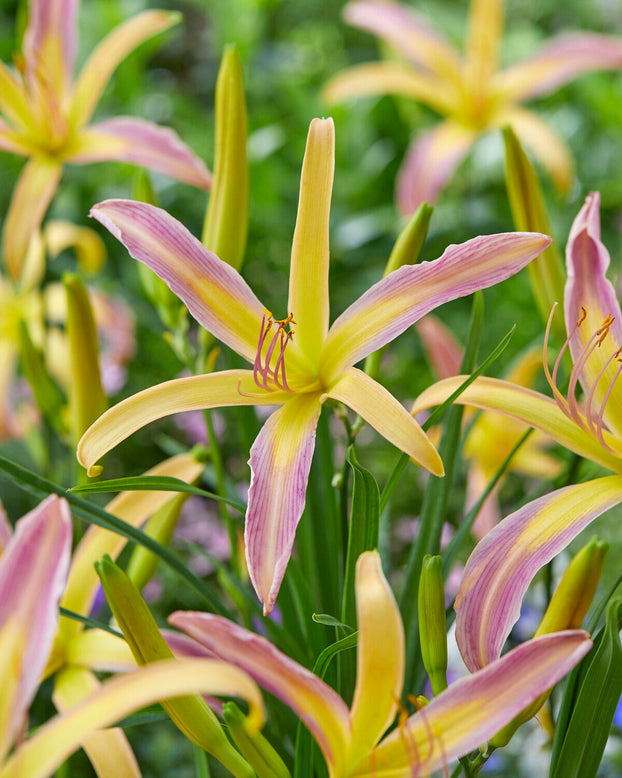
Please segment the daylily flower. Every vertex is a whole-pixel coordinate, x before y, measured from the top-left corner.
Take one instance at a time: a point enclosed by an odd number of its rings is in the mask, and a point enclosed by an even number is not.
[[[287,313],[281,321],[263,306],[236,270],[220,260],[164,211],[142,203],[112,200],[96,205],[91,211],[127,248],[131,255],[153,269],[185,303],[202,326],[249,361],[254,367],[176,379],[143,391],[107,411],[87,430],[78,447],[78,459],[93,474],[100,470],[93,465],[116,444],[147,423],[175,412],[231,405],[281,405],[267,420],[250,451],[251,480],[245,534],[249,574],[267,614],[272,609],[291,553],[296,527],[302,513],[318,418],[327,398],[345,403],[388,440],[436,475],[444,471],[438,454],[417,423],[387,390],[353,365],[399,335],[424,314],[444,302],[498,282],[518,271],[548,245],[550,238],[530,232],[479,237],[458,246],[452,246],[436,261],[401,267],[377,283],[343,313],[329,329],[328,271],[329,263],[328,226],[334,163],[334,129],[332,120],[315,120],[311,123],[302,173],[299,208],[293,243]]]
[[[622,382],[618,381],[622,367],[620,358],[622,343],[622,313],[613,286],[605,276],[610,260],[607,250],[600,240],[599,195],[593,192],[587,198],[571,229],[566,251],[568,279],[566,283],[564,305],[568,340],[557,358],[553,371],[549,371],[547,345],[550,323],[545,336],[544,361],[545,371],[555,399],[506,381],[483,377],[477,379],[456,399],[459,403],[497,412],[527,424],[543,432],[562,445],[616,473],[622,473]],[[441,381],[424,391],[414,403],[413,413],[443,402],[465,380],[465,375]],[[569,344],[573,364],[566,398],[556,385],[557,375],[563,354]],[[582,406],[576,396],[578,382],[583,388],[585,398]]]
[[[173,131],[144,120],[122,116],[89,125],[93,113],[110,77],[120,62],[143,41],[177,23],[180,15],[162,11],[146,11],[120,25],[95,48],[75,83],[73,77],[77,45],[77,28],[78,0],[31,0],[29,22],[24,37],[23,52],[16,59],[19,73],[15,73],[0,62],[0,148],[29,158],[16,186],[4,226],[3,251],[8,270],[14,278],[19,278],[30,237],[39,225],[59,183],[63,162],[80,164],[109,160],[123,161],[141,165],[202,188],[210,187],[210,175],[204,165],[181,141]]]
[[[409,718],[399,702],[403,683],[405,645],[403,627],[397,606],[383,573],[378,552],[365,552],[359,558],[356,568],[356,589],[358,632],[356,685],[351,709],[326,683],[281,652],[265,639],[223,618],[208,613],[176,612],[168,619],[205,647],[243,669],[261,685],[289,706],[301,719],[316,740],[326,761],[330,777],[359,776],[394,778],[431,773],[483,743],[551,684],[557,682],[589,650],[591,643],[586,633],[579,631],[554,633],[524,644],[487,668],[453,684]],[[397,727],[381,739],[399,712]]]
[[[482,133],[509,125],[549,173],[560,189],[567,190],[572,180],[572,161],[565,143],[535,114],[519,106],[524,100],[546,94],[583,73],[594,70],[619,68],[622,64],[622,40],[602,35],[583,33],[565,34],[552,39],[535,57],[498,71],[503,19],[503,0],[471,0],[464,57],[405,5],[379,0],[355,0],[344,7],[344,15],[347,22],[377,35],[394,49],[402,60],[358,65],[336,76],[325,88],[325,97],[330,103],[363,95],[395,94],[421,101],[446,118],[441,124],[417,138],[409,150],[398,177],[396,195],[399,206],[405,214],[413,213],[422,201],[434,202],[458,165]]]

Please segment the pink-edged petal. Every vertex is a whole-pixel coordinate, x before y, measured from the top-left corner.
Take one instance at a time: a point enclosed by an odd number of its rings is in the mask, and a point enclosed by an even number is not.
[[[622,346],[622,313],[613,285],[605,276],[610,263],[609,253],[600,238],[600,197],[598,193],[590,193],[572,226],[566,250],[567,280],[564,296],[566,326],[570,340],[571,354],[575,365],[595,333],[603,324],[607,316],[613,317],[608,333],[600,346],[594,348],[579,374],[579,379],[587,396],[597,380],[591,403],[598,413],[606,398],[603,417],[607,425],[619,438],[622,434],[622,383],[615,382],[608,396],[609,389],[616,376],[620,364],[616,358],[606,364],[613,353]]]
[[[317,741],[327,761],[330,775],[335,778],[344,775],[345,763],[350,744],[350,725],[348,708],[340,697],[323,681],[280,651],[264,638],[256,635],[228,620],[208,613],[178,611],[169,616],[169,623],[182,630],[211,651],[250,675],[256,682],[291,708],[299,717]]]
[[[267,615],[272,610],[292,551],[296,529],[304,508],[307,483],[315,442],[316,427],[321,409],[319,392],[293,396],[267,420],[252,446],[249,461],[251,476],[245,527],[246,558],[251,581]]]
[[[454,376],[459,373],[463,350],[451,331],[434,315],[427,315],[416,323],[416,328],[424,346],[426,357],[437,378],[446,378]]]
[[[95,49],[87,61],[75,85],[70,108],[70,122],[74,128],[79,128],[88,122],[110,77],[123,59],[144,41],[178,23],[182,17],[179,13],[155,10],[138,14],[115,28],[107,36]]]
[[[622,39],[590,33],[572,33],[552,39],[537,56],[508,68],[497,75],[495,82],[496,89],[503,99],[514,102],[519,102],[525,99],[548,93],[572,80],[584,72],[599,70],[619,69],[622,65]]]
[[[265,712],[260,692],[255,683],[246,674],[224,662],[205,659],[173,659],[151,663],[137,670],[107,681],[83,702],[44,724],[14,752],[10,758],[0,766],[0,778],[14,778],[21,775],[30,778],[48,778],[67,757],[76,750],[88,735],[117,721],[143,707],[157,701],[191,694],[204,693],[241,697],[249,703],[248,725],[251,732],[258,731],[265,719]]]
[[[87,736],[81,744],[99,778],[141,778],[141,773],[133,751],[122,729],[112,728],[97,731]],[[62,713],[97,691],[101,688],[101,684],[90,670],[77,666],[64,668],[56,677],[53,700],[58,711]]]
[[[296,342],[301,351],[315,369],[319,361],[322,345],[328,330],[329,312],[328,280],[329,266],[329,219],[334,170],[334,125],[332,119],[314,119],[310,125],[301,176],[299,204],[292,247],[289,286],[288,310],[283,315],[284,319],[291,311],[294,315]]]
[[[537,116],[533,112],[516,107],[500,111],[494,118],[495,125],[500,127],[507,125],[512,127],[521,142],[535,157],[548,173],[559,190],[563,192],[568,192],[574,176],[574,165],[571,153],[563,139]]]
[[[413,417],[393,396],[390,392],[358,368],[345,368],[340,378],[326,391],[326,396],[344,403],[358,414],[391,443],[406,453],[419,464],[439,477],[444,473],[442,461],[436,449]]]
[[[450,761],[466,754],[488,740],[546,690],[563,678],[590,650],[592,643],[587,632],[575,630],[550,634],[524,643],[481,671],[457,681],[409,719],[404,726],[398,726],[352,774],[358,778],[408,778],[414,775],[431,774],[438,769],[446,769]]]
[[[410,98],[424,103],[443,115],[451,112],[459,98],[459,94],[453,85],[442,81],[435,76],[426,72],[420,72],[400,63],[390,62],[378,62],[357,65],[338,74],[327,83],[322,93],[325,100],[331,104],[360,97],[379,96],[388,94]]]
[[[368,31],[378,36],[387,42],[415,65],[423,68],[455,82],[459,81],[461,64],[457,52],[408,7],[400,3],[374,0],[357,0],[346,5],[343,12],[345,21],[352,25]]]
[[[144,203],[126,200],[109,200],[98,204],[91,209],[91,215],[103,224],[127,249],[132,257],[144,263],[166,282],[175,294],[182,300],[199,323],[220,340],[253,363],[257,351],[263,311],[263,306],[238,272],[207,249],[178,221],[163,210]]]
[[[0,764],[11,743],[33,698],[49,655],[58,622],[58,604],[65,585],[71,550],[72,520],[68,505],[65,500],[52,495],[17,522],[15,531],[0,560]]]
[[[324,347],[321,368],[326,381],[335,380],[347,365],[352,365],[392,340],[423,316],[441,304],[493,285],[512,276],[542,252],[551,242],[550,237],[535,233],[503,233],[477,237],[462,244],[449,246],[439,259],[414,265],[406,265],[394,271],[370,288],[335,321],[330,330]]]
[[[622,476],[609,476],[589,482],[564,488],[533,501],[504,519],[483,538],[472,553],[466,565],[460,590],[456,598],[456,639],[466,665],[472,671],[482,668],[499,657],[506,639],[513,625],[519,618],[522,599],[537,571],[567,546],[574,537],[599,515],[622,500]]]
[[[388,583],[383,573],[380,557],[377,551],[369,551],[360,555],[356,565],[356,577],[355,581],[358,631],[356,684],[351,708],[352,740],[348,768],[353,769],[372,749],[395,718],[404,680],[405,644],[403,625],[398,607]]]
[[[62,170],[60,163],[41,158],[32,158],[26,164],[14,189],[9,210],[6,216],[3,231],[3,250],[5,262],[9,272],[14,279],[19,279],[30,240],[40,224],[58,185]]]
[[[521,421],[541,431],[565,447],[618,473],[622,470],[622,450],[614,437],[606,431],[602,434],[605,442],[613,451],[618,446],[618,454],[612,453],[603,446],[596,437],[584,431],[571,419],[562,412],[555,401],[535,391],[502,380],[484,377],[480,377],[461,393],[455,402],[487,410],[495,411],[516,420]],[[423,391],[416,400],[411,411],[415,415],[425,409],[442,403],[458,389],[468,376],[463,375],[441,381]]]
[[[96,462],[108,451],[134,432],[149,423],[168,415],[185,411],[236,405],[276,405],[292,397],[286,392],[269,392],[260,390],[254,382],[252,370],[230,370],[209,374],[179,378],[151,387],[124,400],[104,413],[86,432],[78,444],[77,455],[82,465],[91,471]]]
[[[469,98],[474,102],[474,106],[483,105],[488,96],[490,79],[497,69],[499,58],[499,49],[503,27],[503,0],[471,0],[468,22],[468,31],[465,49],[465,63],[464,80],[470,93]]]
[[[418,137],[410,147],[400,169],[396,184],[396,199],[401,212],[406,215],[412,214],[423,202],[434,203],[439,194],[478,136],[478,132],[452,120],[448,120],[431,130]]]
[[[211,175],[201,159],[189,149],[172,129],[160,126],[143,119],[121,116],[91,125],[81,133],[77,141],[77,145],[67,157],[67,161],[81,164],[95,162],[114,160],[135,164],[207,190],[211,184]]]
[[[29,5],[30,11],[28,26],[24,36],[23,49],[27,76],[30,81],[43,80],[50,83],[57,95],[62,96],[66,93],[71,82],[77,50],[77,19],[79,0],[31,0]]]

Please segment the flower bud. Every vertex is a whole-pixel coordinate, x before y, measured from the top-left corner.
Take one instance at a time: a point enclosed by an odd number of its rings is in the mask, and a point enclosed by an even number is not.
[[[447,688],[447,634],[445,600],[442,572],[442,557],[426,555],[423,560],[418,597],[419,628],[422,657],[424,666],[429,676],[432,691],[435,697]]]

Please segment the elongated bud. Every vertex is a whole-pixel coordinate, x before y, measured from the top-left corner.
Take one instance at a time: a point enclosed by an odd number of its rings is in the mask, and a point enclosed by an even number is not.
[[[260,732],[249,734],[246,717],[234,702],[225,702],[223,706],[223,717],[229,729],[229,733],[239,750],[253,768],[259,778],[291,778],[290,772],[281,758],[272,746]]]
[[[419,255],[427,234],[433,208],[426,203],[422,203],[402,230],[395,243],[384,271],[383,277],[406,264],[414,264],[418,261]],[[383,348],[369,355],[366,359],[364,367],[365,372],[372,377],[377,377],[384,350]]]
[[[180,516],[181,509],[190,495],[181,493],[173,498],[153,514],[144,528],[144,532],[163,546],[168,546]],[[127,567],[127,574],[137,589],[141,591],[154,575],[159,561],[155,555],[143,546],[137,545],[134,549]]]
[[[21,371],[29,384],[38,408],[55,431],[62,435],[66,435],[67,431],[62,412],[65,402],[64,394],[47,370],[41,353],[34,344],[24,320],[19,322],[19,356]]]
[[[510,127],[504,127],[503,132],[506,158],[506,185],[515,227],[519,231],[532,231],[551,235],[549,222],[538,178],[517,137]],[[549,315],[554,303],[563,300],[565,277],[562,261],[554,241],[550,246],[528,265],[527,270],[529,275],[532,291],[544,322],[548,320]],[[553,327],[556,334],[563,341],[566,337],[562,309],[554,316]]]
[[[576,555],[569,564],[552,598],[534,637],[557,631],[580,628],[591,603],[600,579],[609,547],[608,543],[594,536]]]
[[[442,557],[426,555],[423,561],[418,594],[418,607],[420,639],[423,663],[429,676],[432,691],[435,697],[447,688],[447,634],[445,600],[442,571]]]
[[[124,571],[106,554],[95,566],[112,612],[139,665],[174,657],[161,633],[147,605],[137,589]],[[253,770],[229,742],[215,715],[200,695],[180,697],[161,703],[174,723],[191,741],[218,759],[238,778],[254,778]]]
[[[227,46],[224,52],[216,86],[215,109],[215,122],[216,126],[214,172],[202,237],[203,244],[235,269],[240,269],[244,256],[248,226],[248,167],[246,147],[247,141],[247,118],[241,65],[235,46]]]
[[[580,628],[594,595],[602,573],[609,545],[595,536],[577,553],[568,566],[552,598],[534,637],[564,630]],[[548,690],[496,735],[490,742],[497,748],[506,745],[520,725],[535,715],[548,698],[550,690]]]
[[[69,391],[70,423],[72,439],[76,445],[86,430],[107,408],[107,400],[102,386],[99,363],[99,348],[96,327],[87,289],[79,277],[73,274],[65,274],[63,280],[67,301],[67,316],[66,327],[70,348],[71,372],[71,382]]]

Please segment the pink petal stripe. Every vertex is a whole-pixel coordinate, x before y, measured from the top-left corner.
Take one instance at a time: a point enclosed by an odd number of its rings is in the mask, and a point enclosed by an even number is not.
[[[93,207],[90,213],[125,245],[132,257],[144,263],[169,285],[172,290],[187,306],[198,322],[216,337],[253,363],[256,354],[263,312],[263,306],[238,272],[207,249],[178,221],[163,210],[147,204],[126,200],[108,200]]]
[[[450,121],[446,121],[417,138],[410,147],[400,169],[396,184],[396,199],[401,212],[406,215],[412,214],[423,202],[434,203],[442,190],[475,141],[478,133]]]
[[[22,648],[20,666],[5,670],[19,676],[19,687],[17,699],[3,701],[10,704],[13,712],[11,718],[14,734],[33,698],[47,661],[58,624],[58,603],[65,586],[71,551],[72,521],[67,502],[53,494],[17,522],[15,531],[0,560],[0,636],[5,627],[16,622],[21,628],[21,638],[26,641]],[[2,648],[10,656],[9,645]]]
[[[460,590],[456,599],[456,639],[466,665],[472,671],[482,668],[499,657],[506,639],[513,625],[519,618],[522,599],[537,571],[567,546],[574,537],[599,515],[622,500],[622,476],[608,476],[590,482],[564,488],[531,502],[506,518],[489,532],[473,551],[466,565]]]
[[[333,776],[343,775],[343,769],[349,745],[350,725],[348,708],[340,697],[323,681],[280,651],[265,639],[221,617],[207,613],[178,611],[169,616],[169,623],[180,629],[218,656],[249,674],[256,682],[283,702],[294,711],[316,739],[328,763],[334,766]]]
[[[79,0],[30,0],[30,10],[28,27],[24,35],[23,50],[26,63],[28,77],[40,77],[55,75],[53,71],[57,65],[62,65],[64,85],[68,87],[71,82],[77,50],[77,19]],[[45,61],[45,55],[49,56],[51,52],[62,56],[62,63]],[[48,48],[51,42],[52,48]]]
[[[449,762],[469,752],[488,740],[546,690],[563,678],[590,650],[592,643],[587,633],[579,630],[549,634],[524,643],[484,669],[470,676],[460,679],[410,718],[404,727],[398,727],[375,749],[370,758],[356,769],[352,776],[382,778],[426,774],[446,768]]]
[[[320,393],[310,393],[292,397],[267,420],[251,448],[249,462],[251,473],[245,529],[246,555],[250,578],[267,615],[272,610],[292,551],[296,529],[304,508],[307,483],[314,449],[317,423],[321,409]]]
[[[211,175],[200,158],[194,154],[172,129],[159,126],[144,119],[121,116],[90,125],[82,134],[80,141],[81,146],[78,151],[67,158],[72,163],[87,163],[114,160],[136,164],[204,189],[209,189],[211,182]]]
[[[343,13],[345,21],[352,25],[368,31],[380,37],[396,48],[400,53],[415,65],[455,80],[459,80],[460,60],[454,48],[446,42],[419,17],[403,4],[392,2],[379,2],[375,0],[358,0],[345,5]]]
[[[336,320],[330,330],[325,344],[322,368],[326,376],[337,377],[346,365],[352,365],[392,340],[423,316],[441,304],[493,285],[512,276],[542,252],[552,242],[549,237],[535,233],[503,233],[495,235],[477,237],[463,244],[449,246],[440,258],[431,262],[402,266],[371,287]]]
[[[622,39],[603,35],[584,33],[574,33],[557,37],[550,41],[537,56],[508,68],[497,75],[495,86],[504,99],[517,102],[532,97],[546,94],[586,72],[598,70],[619,69],[622,65]]]

